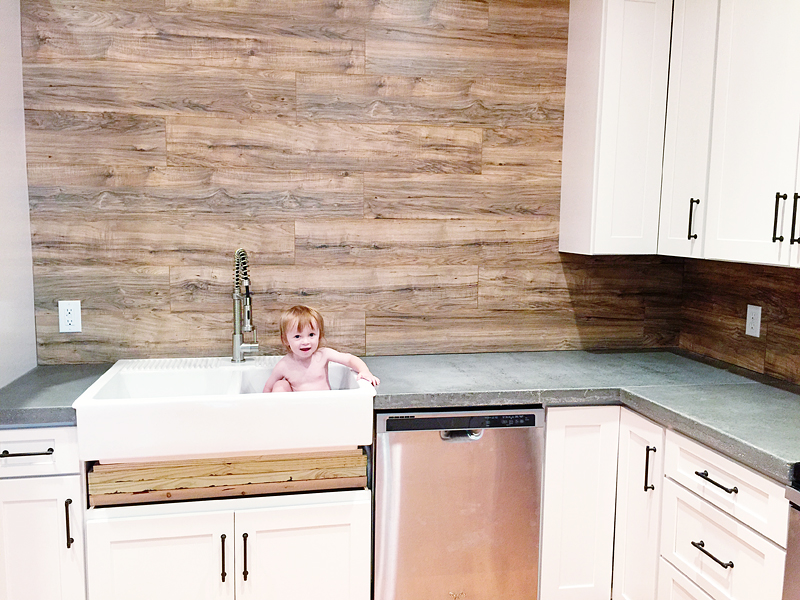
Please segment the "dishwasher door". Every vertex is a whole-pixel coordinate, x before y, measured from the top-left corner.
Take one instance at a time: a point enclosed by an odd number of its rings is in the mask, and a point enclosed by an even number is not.
[[[800,489],[787,486],[786,497],[790,502],[790,508],[785,568],[783,596],[783,600],[800,600]]]
[[[418,600],[424,598],[447,600],[537,599],[544,434],[544,409],[536,408],[501,411],[387,414],[378,416],[375,455],[375,600]]]

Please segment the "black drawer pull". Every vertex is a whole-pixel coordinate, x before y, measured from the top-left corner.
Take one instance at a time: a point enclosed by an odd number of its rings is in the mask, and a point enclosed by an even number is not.
[[[243,538],[243,580],[247,581],[248,574],[247,565],[247,544],[248,534],[244,532],[242,536]]]
[[[221,538],[221,562],[222,566],[221,577],[222,582],[224,582],[227,574],[225,568],[226,559],[225,556],[225,545],[226,535],[222,533]]]
[[[701,540],[698,542],[691,541],[691,545],[693,546],[709,557],[713,560],[719,565],[725,569],[734,567],[734,562],[730,561],[724,563],[704,548],[704,542]]]
[[[690,198],[689,216],[688,227],[688,240],[697,239],[698,235],[696,233],[692,233],[693,229],[693,216],[694,212],[693,208],[695,203],[699,205],[701,201],[698,199]]]
[[[0,458],[26,457],[37,456],[45,456],[54,454],[54,449],[49,447],[46,451],[42,452],[11,453],[7,450],[3,450],[0,453]]]
[[[777,236],[777,232],[779,211],[779,206],[780,200],[785,200],[788,198],[787,194],[781,194],[780,192],[776,192],[775,199],[775,208],[774,221],[772,241],[775,242],[779,241],[782,242],[784,241],[784,236]]]
[[[695,471],[695,474],[703,479],[716,486],[723,490],[729,494],[738,493],[738,488],[735,486],[731,488],[726,487],[710,478],[707,470],[701,471]]]
[[[65,513],[66,535],[66,547],[69,549],[75,540],[71,537],[70,524],[70,515],[69,508],[72,503],[72,499],[65,499]]]
[[[793,211],[791,228],[790,235],[790,245],[796,243],[800,243],[800,236],[794,238],[795,232],[795,228],[797,219],[798,205],[798,199],[800,199],[800,193],[795,192],[793,199]]]
[[[656,453],[656,447],[647,446],[646,449],[645,463],[644,480],[644,492],[651,490],[655,490],[655,486],[652,484],[648,484],[649,476],[649,456],[650,452]]]

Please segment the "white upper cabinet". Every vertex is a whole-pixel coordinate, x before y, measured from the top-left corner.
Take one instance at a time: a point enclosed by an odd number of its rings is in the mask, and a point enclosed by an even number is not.
[[[670,61],[659,232],[658,239],[658,254],[699,258],[703,257],[705,217],[708,204],[707,196],[711,127],[719,0],[675,0],[673,10],[672,43]]]
[[[795,0],[721,0],[719,38],[714,100],[705,251],[705,258],[780,265],[799,264],[800,244],[790,242],[795,193],[800,192],[797,179],[800,130],[800,53],[797,45],[800,38],[800,3]]]
[[[659,206],[672,5],[672,0],[571,0],[570,7],[562,175],[560,251],[587,254],[654,254],[657,249]]]

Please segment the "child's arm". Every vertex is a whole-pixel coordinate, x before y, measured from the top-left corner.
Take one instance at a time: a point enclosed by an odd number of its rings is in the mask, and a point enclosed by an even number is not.
[[[352,354],[339,352],[329,348],[324,348],[326,354],[326,358],[330,361],[342,364],[357,372],[359,378],[367,381],[374,386],[379,386],[380,380],[372,374],[364,361]]]
[[[263,389],[263,393],[271,393],[275,383],[285,377],[282,366],[283,360],[282,358],[276,365],[273,369]]]

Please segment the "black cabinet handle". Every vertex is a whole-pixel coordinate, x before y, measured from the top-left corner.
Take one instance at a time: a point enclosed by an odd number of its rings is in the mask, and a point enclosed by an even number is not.
[[[690,198],[689,216],[688,227],[688,240],[697,239],[697,233],[692,234],[693,228],[693,216],[694,212],[693,208],[695,203],[699,205],[701,201],[698,199]]]
[[[244,581],[247,581],[248,574],[247,565],[247,542],[248,536],[247,532],[242,534],[243,540],[243,577]]]
[[[70,549],[75,540],[71,537],[70,524],[70,515],[69,508],[72,503],[72,499],[65,499],[65,514],[66,536],[66,548]]]
[[[709,557],[713,560],[719,565],[725,569],[734,567],[733,561],[723,562],[705,549],[703,539],[698,542],[691,541],[691,545],[693,546]]]
[[[226,535],[222,533],[221,538],[221,561],[222,565],[221,578],[222,582],[224,582],[227,574],[225,568],[226,563],[225,552],[225,545]]]
[[[710,478],[707,470],[701,471],[695,471],[695,475],[716,486],[723,490],[729,494],[738,493],[738,488],[734,486],[735,487],[730,488],[726,487]]]
[[[649,458],[650,452],[656,453],[656,447],[647,446],[646,449],[645,463],[644,480],[644,492],[651,490],[655,490],[655,486],[652,484],[648,484],[649,476]]]
[[[3,450],[0,453],[0,458],[22,457],[39,456],[45,456],[54,454],[54,449],[49,447],[46,451],[40,452],[11,453],[7,450]]]
[[[798,207],[798,199],[800,199],[800,193],[795,192],[793,199],[794,200],[793,207],[792,221],[790,235],[790,245],[796,243],[800,243],[800,235],[796,238],[794,237],[797,217]]]
[[[776,192],[775,199],[775,206],[774,221],[772,241],[774,242],[778,241],[783,242],[784,240],[784,236],[777,236],[778,219],[779,211],[779,206],[780,200],[785,200],[788,198],[787,194],[781,194],[780,192]]]

